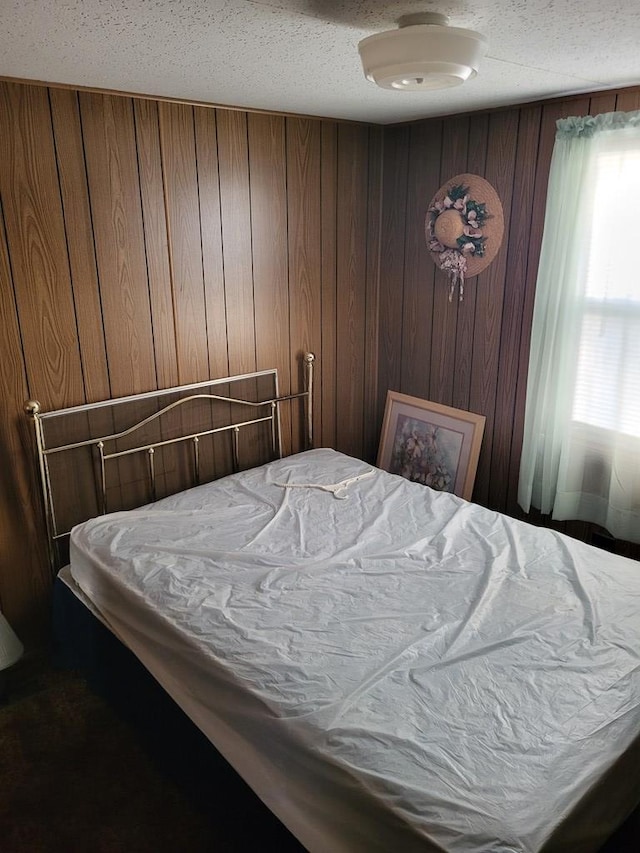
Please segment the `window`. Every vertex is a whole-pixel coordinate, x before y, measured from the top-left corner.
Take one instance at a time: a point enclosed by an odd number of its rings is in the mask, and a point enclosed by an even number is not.
[[[640,243],[640,204],[634,216],[634,199],[640,200],[640,150],[605,151],[598,155],[595,166],[595,185],[591,242],[586,273],[585,292],[572,420],[640,437],[640,289],[637,254]],[[621,205],[621,197],[627,200]]]
[[[572,118],[559,121],[550,176],[545,228],[536,293],[518,502],[528,511],[531,504],[558,519],[580,519],[599,523],[615,536],[640,542],[640,250],[640,113],[616,113],[583,119]]]

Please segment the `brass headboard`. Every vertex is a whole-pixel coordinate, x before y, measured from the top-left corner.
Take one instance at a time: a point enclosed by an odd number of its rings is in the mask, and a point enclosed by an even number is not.
[[[75,524],[106,512],[134,508],[163,496],[284,455],[280,404],[301,400],[305,405],[304,418],[287,415],[287,423],[303,423],[303,447],[313,447],[313,353],[304,354],[304,391],[285,395],[279,393],[277,369],[265,370],[42,413],[40,403],[30,399],[24,409],[33,420],[52,571],[56,572],[66,561],[69,533]],[[242,460],[239,437],[242,431],[245,452]]]

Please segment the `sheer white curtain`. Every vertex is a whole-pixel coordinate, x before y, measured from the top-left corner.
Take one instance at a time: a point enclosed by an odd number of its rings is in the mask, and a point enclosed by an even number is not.
[[[559,120],[551,166],[545,223],[534,310],[518,500],[525,512],[533,506],[559,520],[576,519],[595,522],[617,537],[640,543],[640,111]]]

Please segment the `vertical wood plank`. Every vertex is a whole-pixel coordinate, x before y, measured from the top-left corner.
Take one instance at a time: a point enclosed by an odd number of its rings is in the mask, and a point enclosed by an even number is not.
[[[449,301],[450,288],[448,276],[437,268],[435,275],[433,314],[432,348],[430,364],[430,397],[433,401],[447,405],[452,404],[456,349],[456,333],[459,303],[457,292],[453,293],[453,299]],[[452,119],[445,123],[443,133],[440,185],[444,184],[457,175],[466,171],[468,143],[469,118],[463,117]]]
[[[80,101],[96,252],[112,395],[119,396],[145,391],[157,387],[147,272],[132,102],[123,97],[81,93]]]
[[[50,99],[65,226],[82,364],[86,401],[91,402],[108,399],[110,394],[101,303],[98,282],[82,135],[77,95],[73,90],[50,89]]]
[[[226,316],[226,303],[223,258],[216,115],[216,111],[209,108],[194,108],[200,207],[200,231],[201,235],[206,308],[209,365],[211,378],[225,377],[230,374],[228,351]]]
[[[200,229],[200,219],[197,176],[195,159],[196,149],[192,106],[164,102],[158,105],[162,161],[165,193],[170,265],[172,280],[179,384],[204,381],[209,375],[204,287]]]
[[[512,510],[509,493],[513,430],[518,385],[527,379],[520,374],[517,357],[522,330],[522,322],[527,272],[527,252],[531,226],[541,112],[539,106],[520,110],[510,226],[508,234],[508,251],[497,385],[489,500],[490,505],[502,511]]]
[[[175,325],[167,228],[167,216],[159,131],[158,106],[156,102],[137,98],[134,102],[134,113],[140,181],[144,236],[146,253],[157,378],[159,388],[167,388],[179,383]]]
[[[39,506],[29,424],[23,414],[23,404],[29,395],[8,250],[2,205],[0,203],[0,316],[2,320],[2,334],[0,338],[0,393],[3,403],[0,409],[0,539],[2,546],[0,557],[0,608],[26,644],[34,637],[42,639],[50,580],[45,546],[46,536],[42,514],[36,510]]]
[[[379,431],[377,422],[370,414],[376,410],[378,396],[377,380],[378,372],[378,331],[380,318],[379,311],[380,276],[380,254],[382,215],[383,128],[369,128],[368,157],[367,248],[364,370],[365,368],[363,447],[363,458],[373,463],[376,459],[379,440]]]
[[[319,122],[305,119],[287,118],[286,124],[287,168],[287,196],[289,232],[289,270],[291,362],[292,388],[301,390],[302,378],[301,358],[304,352],[312,350],[318,357],[317,384],[322,388],[321,277],[321,190],[320,181],[321,127]],[[301,422],[298,412],[293,412],[293,447],[301,447]],[[321,435],[321,412],[317,406],[314,410],[314,435]]]
[[[618,94],[616,102],[616,110],[619,111],[630,112],[640,109],[640,91],[636,90],[631,91],[623,91]],[[579,115],[582,113],[571,113],[574,114]]]
[[[222,226],[222,233],[228,339],[229,368],[232,374],[242,374],[255,370],[256,362],[253,275],[251,256],[251,234],[247,134],[247,115],[241,112],[216,110]]]
[[[13,130],[0,133],[0,186],[7,240],[13,275],[30,391],[39,398],[45,409],[83,403],[85,397],[62,209],[47,89],[0,82],[0,127]]]
[[[320,387],[321,420],[322,428],[321,441],[315,441],[323,447],[336,447],[337,415],[336,392],[338,383],[337,362],[337,341],[336,337],[337,319],[336,221],[338,200],[337,169],[337,125],[333,122],[323,122],[321,130],[321,315],[322,319],[321,330],[322,374],[323,380]],[[377,323],[374,333],[377,337]]]
[[[470,409],[486,416],[485,432],[478,467],[474,497],[486,506],[489,494],[495,418],[496,386],[499,363],[507,252],[519,114],[519,110],[510,110],[494,114],[490,117],[486,171],[486,178],[496,190],[503,206],[506,241],[491,264],[480,278],[476,299],[475,323],[484,333],[474,333],[474,341],[470,396]],[[506,494],[506,482],[499,485]]]
[[[252,253],[254,276],[255,316],[264,320],[256,322],[256,356],[258,369],[277,367],[281,394],[290,394],[291,383],[290,378],[289,301],[287,231],[285,120],[281,117],[252,114],[248,118]],[[284,455],[291,453],[291,405],[284,404],[281,410],[281,425]]]
[[[366,285],[366,226],[367,210],[367,160],[368,138],[366,129],[353,125],[341,125],[338,129],[338,185],[340,189],[340,203],[337,214],[337,279],[339,283],[337,301],[337,362],[340,379],[336,393],[337,408],[340,413],[337,428],[337,447],[347,454],[360,457],[364,454],[363,437],[364,368]]]
[[[379,334],[378,402],[375,418],[379,430],[382,422],[387,390],[401,390],[402,340],[405,242],[409,139],[409,130],[406,126],[385,129],[384,149],[382,225],[380,247],[380,319]]]
[[[605,114],[616,110],[616,94],[613,92],[605,92],[591,96],[589,106],[589,114],[594,116],[601,114]]]
[[[429,202],[439,187],[442,138],[442,121],[429,121],[412,126],[410,130],[409,149],[409,166],[407,186],[407,215],[404,265],[405,269],[402,328],[401,385],[403,393],[428,399],[430,391],[432,324],[435,270],[426,241],[425,220]]]

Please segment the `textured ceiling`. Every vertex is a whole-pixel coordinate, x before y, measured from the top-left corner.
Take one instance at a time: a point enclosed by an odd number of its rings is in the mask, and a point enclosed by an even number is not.
[[[330,0],[2,0],[0,7],[0,75],[276,111],[385,123],[525,102],[569,93],[640,84],[640,2],[634,0],[445,0],[439,3]],[[358,40],[375,32],[393,28],[400,15],[426,10],[448,13],[451,25],[478,30],[489,38],[489,47],[477,78],[458,88],[435,92],[393,92],[381,90],[364,79],[357,50]]]

